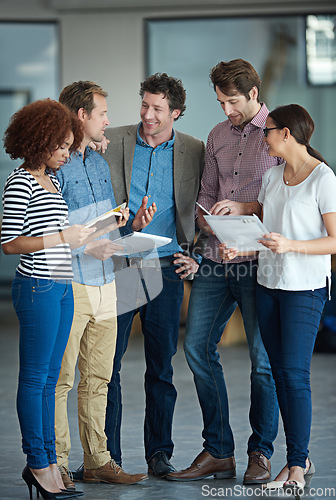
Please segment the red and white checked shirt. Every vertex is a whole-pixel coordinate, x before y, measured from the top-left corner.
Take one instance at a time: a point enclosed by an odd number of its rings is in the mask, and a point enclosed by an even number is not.
[[[269,156],[267,147],[263,139],[264,135],[263,131],[269,111],[264,103],[261,108],[251,121],[242,129],[231,124],[229,120],[220,123],[211,130],[207,141],[205,166],[202,178],[198,202],[208,210],[217,202],[224,199],[228,199],[239,202],[248,202],[257,201],[262,181],[263,174],[270,168],[284,162],[281,159]],[[209,236],[204,256],[216,262],[221,262],[221,258],[218,253],[219,240],[214,236]],[[237,258],[230,262],[236,263],[248,260],[247,258]]]

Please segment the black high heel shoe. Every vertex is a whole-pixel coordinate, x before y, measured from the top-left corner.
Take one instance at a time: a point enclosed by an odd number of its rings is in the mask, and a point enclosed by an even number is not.
[[[72,492],[62,490],[56,493],[50,492],[44,489],[37,480],[27,465],[22,472],[22,477],[26,483],[28,487],[30,496],[30,500],[32,500],[32,487],[35,486],[37,493],[38,498],[40,493],[43,499],[44,500],[64,500],[70,498],[78,497],[83,495],[83,492],[76,491]]]

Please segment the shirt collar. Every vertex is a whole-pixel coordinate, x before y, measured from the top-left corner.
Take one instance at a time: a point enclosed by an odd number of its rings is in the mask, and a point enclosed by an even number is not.
[[[84,157],[85,159],[91,156],[94,152],[89,146],[86,146],[84,154]]]
[[[88,146],[87,145],[84,151],[84,157],[85,159],[93,153],[93,150]],[[83,155],[81,151],[80,150],[76,150],[72,155],[72,157],[83,158]]]
[[[251,125],[252,124],[258,128],[263,128],[265,127],[266,119],[269,113],[269,111],[265,103],[261,103],[261,107],[259,111],[254,117],[251,121]]]
[[[168,141],[166,141],[155,148],[149,145],[141,138],[140,133],[141,122],[140,122],[137,129],[137,134],[136,143],[141,146],[150,148],[155,149],[169,149],[173,147],[175,139],[175,132],[173,128],[172,132],[172,138]]]
[[[269,111],[265,103],[261,103],[261,107],[257,114],[253,117],[253,119],[244,127],[248,127],[251,123],[255,128],[261,128],[263,129],[265,127],[266,119],[269,113]],[[231,129],[235,129],[241,132],[242,132],[242,129],[231,124]]]

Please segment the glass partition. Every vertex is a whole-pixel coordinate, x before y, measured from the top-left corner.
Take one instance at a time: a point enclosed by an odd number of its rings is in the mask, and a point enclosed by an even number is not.
[[[20,160],[12,161],[3,149],[2,139],[11,117],[15,112],[30,101],[49,97],[58,100],[59,88],[59,52],[58,29],[57,23],[13,22],[0,22],[0,135],[1,139],[0,156],[0,178],[1,194],[7,176],[16,166],[20,164]],[[11,280],[18,260],[18,256],[6,256],[0,251],[0,284]]]
[[[164,72],[182,79],[187,92],[187,109],[184,117],[176,123],[176,127],[180,130],[205,140],[212,127],[226,118],[218,103],[209,78],[209,70],[219,62],[239,58],[245,59],[252,63],[262,79],[261,99],[265,102],[270,110],[279,105],[293,103],[297,103],[305,107],[313,117],[316,126],[311,145],[321,152],[331,166],[336,168],[336,157],[334,123],[336,113],[335,84],[336,51],[335,46],[335,16],[318,16],[290,15],[284,16],[241,17],[182,19],[150,19],[146,20],[147,48],[147,73]]]
[[[336,85],[336,16],[308,15],[306,22],[306,37],[307,59],[307,77],[310,84],[315,85]]]

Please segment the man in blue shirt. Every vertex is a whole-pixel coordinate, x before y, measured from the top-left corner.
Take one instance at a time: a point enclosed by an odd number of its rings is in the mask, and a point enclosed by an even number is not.
[[[145,381],[146,403],[144,432],[145,452],[149,472],[162,478],[175,469],[169,462],[174,448],[171,436],[173,414],[176,398],[176,390],[172,381],[172,358],[177,349],[180,309],[183,297],[183,278],[197,271],[198,264],[190,255],[195,233],[194,213],[204,162],[205,148],[203,142],[173,129],[174,122],[184,114],[186,94],[181,81],[163,74],[154,74],[141,84],[140,94],[142,99],[139,124],[106,130],[106,137],[111,141],[105,155],[110,168],[117,204],[127,200],[130,211],[130,222],[135,216],[137,206],[144,196],[157,205],[157,211],[151,225],[141,231],[171,238],[171,242],[142,259],[130,258],[127,271],[134,269],[138,275],[138,284],[131,287],[140,291],[131,310],[126,310],[130,287],[123,289],[125,282],[123,273],[117,273],[118,315],[118,333],[112,378],[109,384],[105,431],[108,439],[108,448],[115,462],[121,466],[120,430],[121,426],[121,393],[120,378],[121,360],[126,350],[134,316],[139,311],[144,337],[146,365]],[[162,273],[162,291],[158,294],[151,294],[151,286]]]
[[[71,446],[67,410],[68,391],[73,387],[77,358],[80,375],[80,381],[78,387],[78,411],[79,433],[84,452],[84,482],[123,484],[133,484],[147,478],[146,474],[127,474],[111,458],[106,445],[106,436],[104,431],[107,390],[107,385],[111,377],[117,330],[115,278],[111,256],[116,250],[115,245],[105,235],[73,251],[74,291],[75,307],[73,324],[63,360],[59,379],[56,389],[56,445],[57,459],[65,487],[73,490],[75,486],[68,474],[68,459]],[[109,124],[107,116],[106,92],[96,84],[86,81],[78,81],[64,88],[59,100],[77,114],[83,124],[84,138],[80,148],[63,167],[58,174],[63,196],[69,207],[69,218],[72,224],[84,224],[115,207],[116,203],[112,187],[109,168],[105,160],[97,153],[91,150],[87,145],[92,141],[102,141],[105,129]],[[135,229],[142,229],[149,223],[156,209],[152,206],[147,210],[145,200],[143,200],[132,224]],[[119,219],[119,226],[125,224],[128,217],[128,208]]]

